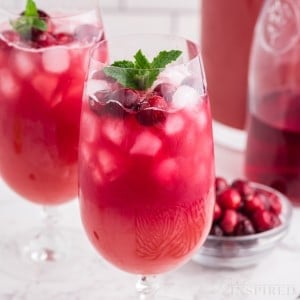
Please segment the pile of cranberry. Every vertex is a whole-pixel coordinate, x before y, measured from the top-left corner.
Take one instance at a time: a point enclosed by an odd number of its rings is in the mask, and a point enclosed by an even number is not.
[[[96,92],[95,94],[89,97],[90,108],[98,115],[108,114],[111,116],[121,118],[134,114],[138,122],[145,126],[151,126],[159,123],[163,123],[166,119],[166,112],[173,93],[176,89],[174,86],[168,83],[161,83],[152,91],[143,91],[120,87],[119,85],[115,84],[111,91],[110,89]],[[100,75],[101,71],[92,77],[98,79],[103,79],[108,80],[104,74]],[[100,76],[105,77],[105,78],[98,77]]]
[[[217,177],[215,181],[216,201],[214,211],[213,223],[210,234],[217,236],[243,236],[263,232],[275,228],[281,224],[280,215],[282,208],[280,200],[277,194],[272,193],[268,191],[253,187],[248,181],[239,179],[235,180],[230,184],[223,178]]]

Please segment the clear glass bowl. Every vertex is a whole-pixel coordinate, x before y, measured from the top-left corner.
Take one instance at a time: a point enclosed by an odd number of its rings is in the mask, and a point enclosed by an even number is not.
[[[282,205],[282,211],[280,216],[282,223],[281,225],[273,229],[264,232],[251,235],[228,237],[224,236],[220,237],[209,235],[203,246],[201,247],[193,258],[194,261],[206,267],[235,269],[249,267],[258,263],[276,247],[280,241],[284,238],[288,231],[292,214],[292,206],[289,200],[284,195],[273,189],[264,185],[256,183],[252,183],[251,186],[258,189],[275,193],[280,197]]]

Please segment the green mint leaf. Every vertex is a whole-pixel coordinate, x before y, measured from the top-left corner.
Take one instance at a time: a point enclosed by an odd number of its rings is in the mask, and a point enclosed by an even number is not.
[[[41,18],[39,17],[39,13],[35,3],[33,0],[27,0],[25,11],[22,14],[18,19],[10,21],[10,23],[13,29],[17,32],[18,32],[21,37],[26,40],[30,40],[33,38],[32,33],[32,29],[36,29],[42,31],[47,31],[47,22]]]
[[[141,69],[149,69],[150,67],[150,63],[146,57],[142,52],[141,49],[134,55],[135,62],[134,64],[136,68]]]
[[[169,51],[161,51],[153,60],[151,64],[151,67],[154,68],[163,68],[167,65],[173,61],[177,60],[177,59],[182,53],[182,51],[176,50],[173,50]]]
[[[149,61],[140,49],[134,56],[134,60],[133,62],[126,60],[119,61],[115,61],[112,65],[104,68],[104,73],[108,76],[113,78],[125,87],[140,90],[145,90],[149,89],[157,78],[161,70],[162,69],[171,62],[176,60],[180,56],[182,52],[178,50],[162,51],[155,57],[151,63]]]
[[[130,61],[124,60],[122,61],[116,61],[110,66],[113,66],[123,68],[134,68],[134,63]]]
[[[103,70],[106,75],[113,78],[125,87],[127,87],[133,89],[139,89],[139,87],[137,82],[135,79],[135,71],[134,69],[118,67],[114,66],[108,66],[110,67],[105,67],[104,70]]]
[[[32,0],[27,0],[27,2],[25,10],[24,15],[30,17],[38,17],[39,15],[38,16],[38,12],[35,2]]]

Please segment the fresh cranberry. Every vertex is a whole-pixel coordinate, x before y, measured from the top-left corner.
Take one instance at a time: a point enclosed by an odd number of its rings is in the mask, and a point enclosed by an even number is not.
[[[90,43],[94,41],[99,39],[100,32],[98,28],[96,26],[89,24],[82,24],[84,25],[79,25],[75,30],[75,39],[79,40],[81,42],[85,42]]]
[[[216,221],[220,219],[222,215],[222,211],[220,205],[219,207],[218,203],[215,203],[214,209],[214,213],[213,220]]]
[[[39,34],[31,44],[31,46],[37,48],[41,48],[53,46],[57,44],[56,38],[50,33],[46,32],[41,33],[43,34]]]
[[[72,43],[74,40],[74,36],[72,34],[66,33],[60,32],[62,33],[55,34],[55,38],[58,45],[63,45]]]
[[[226,209],[223,214],[222,221],[221,219],[220,225],[221,229],[227,234],[232,234],[234,231],[238,221],[238,216],[236,211],[231,209]]]
[[[222,236],[224,235],[223,231],[220,226],[219,226],[215,224],[214,224],[211,229],[210,231],[210,235],[218,236]]]
[[[276,214],[277,215],[279,215],[280,214],[282,210],[282,206],[279,198],[276,194],[272,194],[271,196],[270,194],[269,201],[270,207],[270,211]]]
[[[140,102],[140,96],[138,92],[134,90],[127,88],[123,88],[118,90],[112,94],[112,99],[119,101],[123,106],[129,109],[135,110],[138,106]]]
[[[164,122],[166,119],[165,110],[167,106],[166,102],[163,97],[157,95],[153,95],[149,97],[141,104],[140,110],[137,112],[136,116],[137,120],[143,125],[148,126],[156,125],[155,124]]]
[[[125,110],[123,105],[117,101],[113,100],[108,100],[105,105],[103,109],[103,112],[112,116],[120,118],[123,118],[128,114],[126,110]]]
[[[237,190],[236,190],[233,188],[226,188],[226,189],[220,192],[217,196],[217,201],[220,206],[225,209],[237,209],[240,207],[241,203],[241,197]]]
[[[255,194],[250,194],[252,195],[247,196],[244,201],[244,209],[249,215],[257,210],[264,210],[265,208],[265,206],[262,199],[259,195]]]
[[[216,193],[218,193],[224,190],[228,187],[228,183],[227,182],[224,178],[220,177],[216,177],[215,180],[215,189]]]
[[[244,235],[248,235],[256,233],[254,227],[252,223],[249,219],[245,217],[246,218],[244,218],[238,222],[235,228],[235,235],[241,236]]]
[[[103,113],[103,109],[106,103],[109,98],[109,94],[107,92],[103,91],[99,91],[94,94],[95,95],[89,96],[89,105],[92,111],[99,115]]]
[[[232,182],[231,186],[237,190],[240,194],[242,197],[247,196],[253,193],[253,190],[250,186],[248,181],[240,179],[237,179]]]
[[[156,92],[161,96],[167,101],[171,101],[172,99],[172,97],[177,88],[172,84],[170,83],[162,83],[158,85],[157,85],[154,90]]]
[[[271,213],[268,211],[264,211],[258,210],[253,214],[252,219],[253,224],[257,232],[261,232],[266,231],[273,228],[273,222],[274,224],[272,213]]]

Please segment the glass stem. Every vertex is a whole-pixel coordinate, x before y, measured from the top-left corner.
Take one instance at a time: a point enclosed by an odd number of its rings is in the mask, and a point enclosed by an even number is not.
[[[49,230],[50,230],[54,227],[55,227],[58,222],[59,218],[59,215],[58,210],[56,207],[48,206],[43,206],[42,209],[42,214],[43,224],[46,228],[44,229]]]
[[[139,279],[136,284],[136,289],[138,293],[139,297],[138,299],[141,300],[153,300],[155,299],[155,295],[159,287],[156,278],[156,276],[151,276],[142,275]]]

